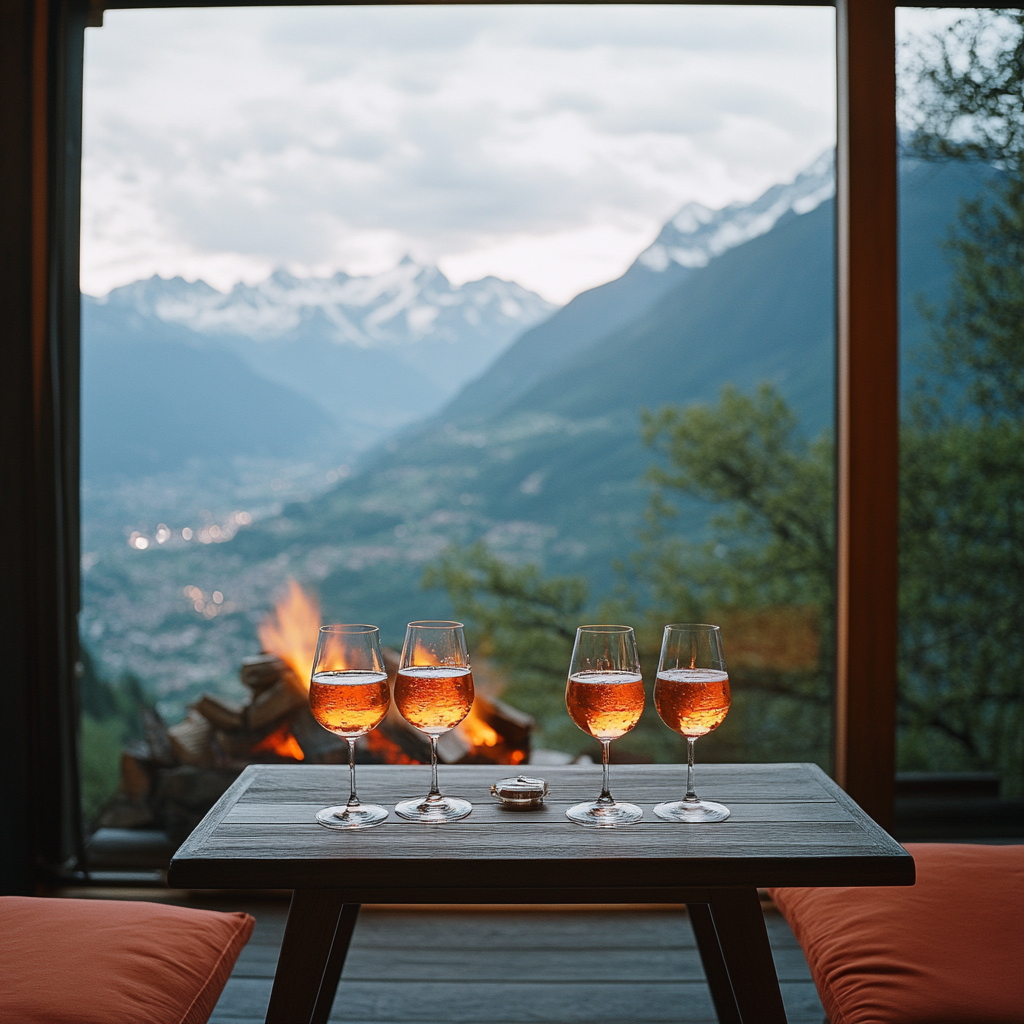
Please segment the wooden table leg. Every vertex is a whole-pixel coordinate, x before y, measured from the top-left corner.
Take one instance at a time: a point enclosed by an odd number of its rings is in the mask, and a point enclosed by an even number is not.
[[[342,896],[339,890],[295,889],[293,893],[266,1018],[266,1024],[309,1024],[316,1005],[342,911]]]
[[[696,939],[704,971],[719,1024],[742,1024],[733,993],[728,970],[722,953],[709,904],[688,904],[687,909]]]
[[[756,889],[736,890],[709,904],[720,950],[728,972],[736,1007],[742,1024],[786,1024],[786,1016],[763,915]]]
[[[360,904],[345,904],[342,908],[331,949],[310,1024],[327,1024],[343,969],[352,936],[360,909]]]

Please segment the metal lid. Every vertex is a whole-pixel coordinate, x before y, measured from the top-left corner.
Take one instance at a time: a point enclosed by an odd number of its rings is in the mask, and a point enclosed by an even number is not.
[[[541,806],[548,791],[548,784],[542,779],[520,775],[516,777],[503,779],[492,785],[490,791],[493,797],[510,809],[527,809]]]

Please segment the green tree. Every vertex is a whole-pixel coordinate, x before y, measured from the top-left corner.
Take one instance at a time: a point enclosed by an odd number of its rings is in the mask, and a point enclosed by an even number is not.
[[[938,372],[940,383],[921,381],[913,412],[917,419],[946,407],[946,421],[976,415],[991,419],[1019,419],[1024,409],[1024,10],[975,11],[942,32],[908,42],[916,54],[908,63],[905,101],[912,130],[909,151],[927,160],[981,162],[998,170],[977,199],[963,201],[956,223],[945,244],[955,275],[943,313],[925,310],[934,325],[935,349],[925,355],[925,368]],[[950,398],[958,394],[963,404],[950,406]]]
[[[1024,683],[1024,297],[1024,11],[974,11],[943,33],[913,43],[916,55],[909,64],[912,152],[928,160],[979,160],[996,168],[989,185],[977,198],[963,203],[945,247],[954,275],[944,308],[924,310],[932,325],[933,345],[919,359],[923,373],[905,405],[901,434],[901,682],[900,759],[905,768],[1001,769],[1008,793],[1024,789],[1023,687]]]
[[[912,151],[929,160],[972,160],[1020,171],[1024,145],[1024,11],[1019,9],[975,10],[948,27],[921,37],[911,37],[904,45],[909,54],[901,78],[902,108],[910,133]]]
[[[827,433],[810,443],[799,432],[795,416],[772,385],[762,384],[752,397],[727,384],[717,405],[669,406],[655,413],[642,412],[644,442],[663,458],[647,474],[653,488],[640,546],[625,574],[632,584],[632,612],[643,621],[641,636],[650,663],[656,664],[663,624],[668,621],[713,621],[722,623],[734,697],[730,726],[703,740],[702,758],[758,760],[809,759],[829,764],[833,588],[833,446]],[[701,499],[716,508],[707,525],[708,540],[688,540],[700,527],[687,523],[675,496]]]

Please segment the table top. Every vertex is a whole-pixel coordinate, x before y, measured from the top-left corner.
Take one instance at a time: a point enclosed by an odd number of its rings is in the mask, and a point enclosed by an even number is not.
[[[167,878],[172,886],[206,888],[344,888],[346,903],[486,903],[701,902],[702,891],[736,887],[913,885],[914,860],[814,764],[711,765],[697,765],[697,792],[703,798],[724,803],[733,812],[725,822],[691,825],[662,821],[653,814],[653,804],[682,797],[685,787],[684,765],[613,765],[611,793],[644,808],[641,823],[612,829],[585,828],[569,822],[563,813],[572,804],[597,798],[601,766],[537,766],[526,770],[547,780],[551,789],[544,808],[532,811],[506,810],[489,795],[490,784],[515,772],[502,766],[441,766],[439,777],[442,793],[472,800],[472,815],[455,823],[428,825],[400,820],[392,810],[397,800],[424,795],[429,786],[429,766],[361,766],[356,770],[360,799],[387,807],[392,812],[383,826],[348,832],[324,828],[315,821],[316,810],[348,799],[348,766],[258,765],[248,767],[175,854]]]

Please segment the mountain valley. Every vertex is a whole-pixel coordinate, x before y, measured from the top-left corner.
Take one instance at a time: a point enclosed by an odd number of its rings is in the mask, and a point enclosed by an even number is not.
[[[164,710],[174,717],[199,686],[230,689],[239,658],[255,650],[255,625],[289,575],[315,590],[331,620],[378,622],[388,643],[399,642],[405,621],[450,613],[444,594],[421,591],[421,570],[449,544],[482,540],[509,560],[539,562],[547,571],[585,575],[595,602],[618,584],[612,561],[628,555],[647,500],[643,475],[653,459],[639,438],[639,409],[714,401],[727,381],[747,390],[767,379],[787,398],[808,437],[831,427],[834,401],[834,292],[831,163],[820,161],[795,183],[776,187],[755,203],[715,212],[689,208],[674,219],[622,278],[586,292],[555,312],[505,286],[524,319],[509,338],[495,316],[489,357],[442,378],[429,409],[410,398],[438,365],[426,347],[379,335],[372,343],[347,338],[348,369],[329,364],[341,326],[325,305],[295,303],[294,315],[274,321],[258,300],[239,291],[252,336],[241,335],[241,314],[228,316],[223,295],[180,307],[147,305],[135,297],[135,316],[167,329],[167,345],[187,343],[173,331],[188,331],[194,354],[234,359],[282,392],[246,391],[236,363],[229,410],[269,408],[263,424],[246,427],[246,459],[289,459],[263,439],[278,417],[289,420],[280,441],[305,452],[320,444],[330,455],[309,473],[321,481],[292,502],[280,495],[222,542],[185,541],[170,519],[171,539],[139,550],[103,531],[84,576],[83,635],[111,669],[132,668],[162,697]],[[939,246],[961,196],[974,194],[980,181],[977,169],[905,162],[901,170],[903,380],[916,374],[913,353],[928,335],[917,300],[941,301],[949,274]],[[223,611],[211,618],[195,611],[184,587],[224,593]],[[709,509],[693,501],[681,507],[680,530],[695,538],[704,530]],[[154,537],[157,521],[141,512],[118,528]],[[468,334],[429,342],[453,357]],[[375,370],[377,356],[390,360],[391,371]],[[294,415],[293,395],[309,416]],[[367,317],[356,326],[370,339]],[[185,296],[201,290],[180,284]]]

